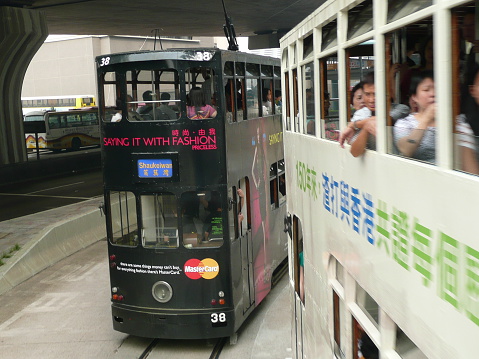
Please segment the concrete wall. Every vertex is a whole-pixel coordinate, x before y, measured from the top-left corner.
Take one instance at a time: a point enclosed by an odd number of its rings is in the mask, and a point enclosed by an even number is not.
[[[73,39],[47,42],[41,47],[32,60],[25,75],[22,91],[22,97],[64,96],[71,95],[93,95],[97,98],[96,71],[94,61],[95,57],[103,54],[141,50],[153,50],[155,41],[151,38],[145,41],[145,38],[137,37],[107,36],[87,36]],[[199,47],[215,47],[214,38],[202,37],[191,40],[162,39],[163,49],[174,48]],[[155,44],[157,50],[161,49],[159,41]]]

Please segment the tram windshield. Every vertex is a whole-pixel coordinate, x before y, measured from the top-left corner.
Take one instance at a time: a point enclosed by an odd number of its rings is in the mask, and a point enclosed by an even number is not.
[[[173,121],[178,119],[180,114],[179,83],[178,72],[174,69],[156,69],[143,70],[135,69],[126,72],[127,88],[127,93],[128,121]]]
[[[177,203],[176,196],[172,194],[154,194],[150,195],[141,195],[142,222],[142,243],[145,248],[155,248],[159,247],[174,248],[178,247],[178,232]]]
[[[202,191],[200,192],[187,192],[182,195],[181,200],[181,207],[183,235],[183,243],[186,248],[201,247],[220,247],[223,243],[223,231],[222,204],[219,192],[213,191]]]

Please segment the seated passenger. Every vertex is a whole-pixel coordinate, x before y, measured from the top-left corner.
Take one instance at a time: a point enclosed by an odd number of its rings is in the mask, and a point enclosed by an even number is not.
[[[217,112],[212,106],[207,104],[204,97],[204,93],[201,88],[197,87],[193,87],[190,91],[188,96],[187,107],[187,115],[189,119],[196,120],[202,119],[213,118],[217,116]]]
[[[143,101],[145,101],[145,104],[142,106],[138,108],[137,112],[141,115],[150,115],[153,109],[153,105],[151,101],[153,100],[153,95],[152,91],[145,91],[142,95]]]
[[[169,107],[168,103],[171,98],[170,94],[166,92],[162,92],[160,97],[160,101],[162,101],[159,107],[155,110],[156,119],[163,120],[176,120],[177,118],[175,111]]]
[[[434,81],[432,71],[423,71],[416,75],[411,79],[410,98],[416,104],[417,112],[409,114],[407,117],[397,120],[394,126],[394,141],[400,153],[405,156],[433,163],[435,162],[435,139],[436,135],[435,112],[436,111]]]
[[[479,174],[479,124],[476,122],[479,117],[479,65],[475,65],[470,73],[471,77],[467,79],[466,85],[469,91],[469,94],[463,94],[467,97],[460,100],[464,105],[464,113],[458,116],[456,125],[457,137],[457,142],[460,152],[461,165],[460,169],[467,172],[475,174]]]
[[[270,89],[268,88],[263,88],[262,91],[262,102],[263,112],[263,116],[271,115],[272,113],[272,93]]]

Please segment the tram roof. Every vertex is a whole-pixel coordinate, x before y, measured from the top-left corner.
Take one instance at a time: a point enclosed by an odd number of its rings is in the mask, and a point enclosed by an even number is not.
[[[147,50],[118,53],[103,55],[97,57],[97,62],[101,62],[102,59],[109,57],[109,64],[132,62],[140,62],[160,60],[187,60],[202,61],[198,56],[198,53],[210,53],[212,56],[216,54],[238,61],[246,61],[254,59],[258,63],[275,64],[279,63],[277,58],[263,56],[242,52],[223,50],[216,48],[187,48],[181,49],[176,48],[164,50],[152,51]]]

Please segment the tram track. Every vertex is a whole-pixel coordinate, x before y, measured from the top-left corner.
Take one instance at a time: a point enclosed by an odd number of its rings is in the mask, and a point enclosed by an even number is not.
[[[138,358],[139,359],[144,359],[148,358],[148,357],[151,352],[156,346],[160,340],[161,339],[155,338],[157,339],[153,339],[152,341]]]
[[[210,355],[209,354],[209,359],[219,359],[222,351],[224,347],[228,341],[228,338],[224,337],[226,338],[219,338],[216,342]],[[155,347],[159,344],[160,340],[161,339],[155,338],[157,339],[153,339],[143,352],[141,354],[138,358],[139,359],[147,359]]]

